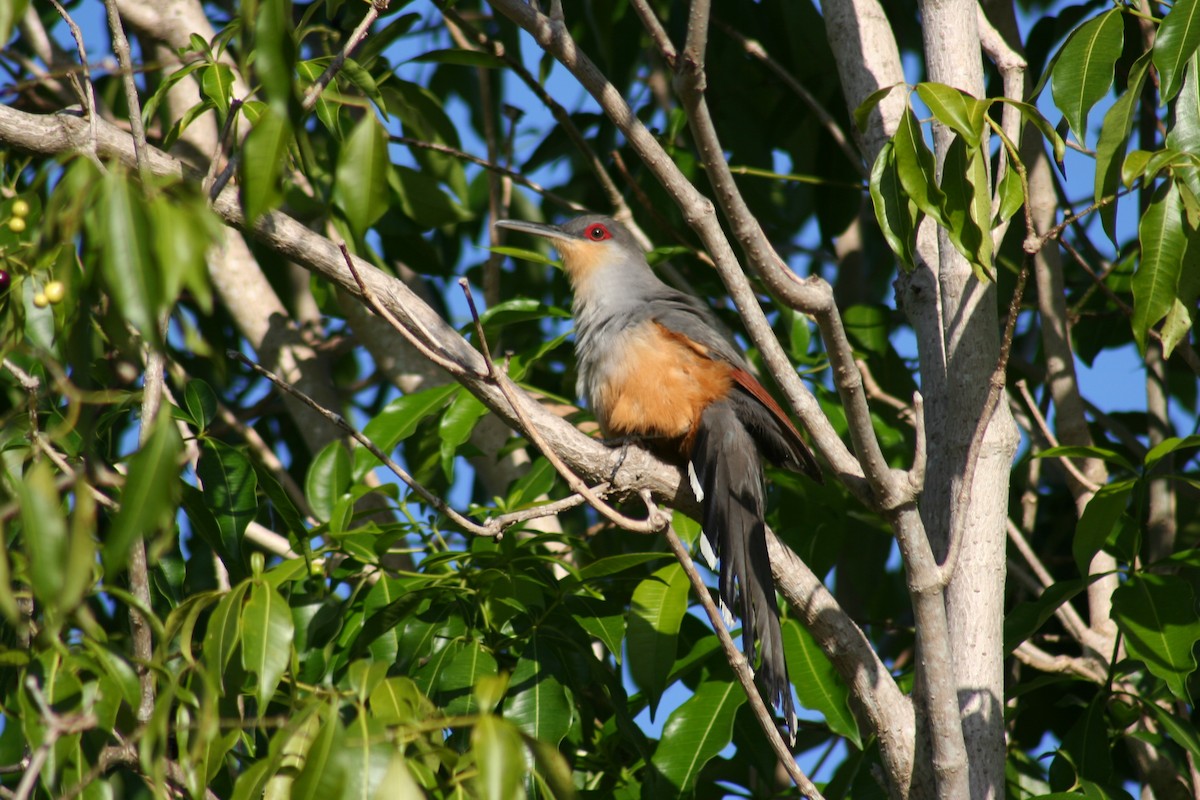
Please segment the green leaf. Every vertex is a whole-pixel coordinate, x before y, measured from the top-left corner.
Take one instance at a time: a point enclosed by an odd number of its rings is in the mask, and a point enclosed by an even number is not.
[[[435,176],[408,167],[398,165],[388,171],[389,184],[401,209],[406,216],[423,228],[434,228],[471,219],[471,214],[443,191]]]
[[[102,273],[121,314],[145,339],[157,347],[159,338],[157,318],[162,301],[157,269],[150,246],[152,235],[144,199],[140,189],[123,169],[113,167],[103,179],[100,205],[93,211],[101,217],[96,239],[100,244]]]
[[[558,474],[553,465],[545,458],[539,456],[530,466],[528,470],[510,488],[507,500],[510,508],[519,508],[534,502],[548,493],[558,478]]]
[[[1200,153],[1200,52],[1194,52],[1189,61],[1183,84],[1174,104],[1174,113],[1165,143],[1174,150],[1184,153],[1195,154]],[[1175,174],[1177,180],[1182,180],[1194,196],[1200,196],[1200,168],[1193,165],[1176,167]],[[1192,227],[1200,227],[1194,222]]]
[[[295,72],[296,46],[293,36],[296,29],[293,19],[291,0],[259,0],[254,27],[254,59],[255,71],[262,85],[263,92],[274,113],[283,118],[290,117],[293,101],[293,76]]]
[[[349,489],[353,478],[351,460],[347,450],[340,440],[335,440],[326,445],[311,462],[305,481],[305,493],[313,513],[319,520],[330,521],[336,503]]]
[[[1172,739],[1187,750],[1194,759],[1200,760],[1200,739],[1195,726],[1190,720],[1182,719],[1176,714],[1163,708],[1157,703],[1147,698],[1139,697],[1137,699],[1143,708],[1152,713],[1163,728]]]
[[[689,581],[679,564],[672,562],[641,582],[634,591],[630,608],[627,632],[629,668],[634,681],[647,695],[652,719],[657,703],[665,689],[676,658],[677,640],[681,621],[687,609]]]
[[[369,706],[374,717],[384,723],[390,725],[413,723],[423,718],[432,708],[432,703],[422,694],[412,679],[402,676],[394,676],[386,679],[377,686],[369,698]]]
[[[972,150],[980,145],[985,123],[986,105],[967,93],[948,85],[932,82],[923,82],[916,85],[917,94],[931,111],[936,119],[957,133]]]
[[[1167,182],[1156,190],[1147,209],[1143,215],[1138,228],[1141,257],[1132,281],[1134,304],[1132,319],[1133,334],[1140,352],[1144,353],[1149,330],[1168,314],[1176,298],[1181,268],[1187,243],[1184,228],[1179,190],[1174,182]]]
[[[902,189],[921,212],[931,217],[943,227],[947,227],[944,211],[945,197],[936,182],[934,156],[925,142],[920,124],[910,108],[906,107],[892,141],[894,146],[896,169]]]
[[[205,503],[211,510],[219,531],[223,549],[236,560],[241,559],[241,541],[246,528],[257,512],[256,476],[250,461],[243,452],[218,440],[205,439],[196,470],[203,487]]]
[[[488,52],[454,48],[448,49],[434,50],[412,59],[413,62],[424,63],[437,63],[480,68],[501,69],[506,68],[506,61]]]
[[[478,768],[475,784],[478,795],[485,800],[518,800],[525,797],[523,785],[524,771],[524,749],[519,732],[513,725],[496,716],[486,715],[480,718],[472,731],[471,742]]]
[[[828,658],[808,631],[794,620],[788,620],[783,627],[783,639],[788,670],[801,704],[806,708],[818,711],[824,716],[830,730],[862,749],[862,738],[848,704],[849,691]]]
[[[1073,553],[1076,565],[1080,575],[1087,576],[1090,571],[1090,565],[1094,556],[1110,539],[1118,529],[1117,525],[1128,503],[1129,497],[1136,483],[1132,480],[1125,480],[1106,485],[1096,492],[1086,506],[1077,523],[1073,543]]]
[[[1163,19],[1156,33],[1153,50],[1153,62],[1160,75],[1160,99],[1165,103],[1173,99],[1183,83],[1186,66],[1200,43],[1200,17],[1197,0],[1177,0]]]
[[[228,65],[221,63],[205,66],[201,72],[201,89],[204,96],[213,102],[220,113],[219,118],[223,123],[226,116],[229,112],[233,86],[233,71]]]
[[[1142,573],[1133,576],[1113,593],[1113,617],[1123,634],[1130,655],[1142,661],[1153,674],[1165,682],[1177,699],[1191,703],[1186,680],[1197,666],[1192,648],[1200,638],[1200,618],[1196,613],[1196,600],[1190,584],[1183,577]]]
[[[249,586],[248,581],[243,581],[226,593],[217,604],[208,620],[204,639],[203,650],[204,659],[210,673],[218,677],[218,681],[223,693],[223,677],[229,662],[241,641],[241,619],[242,603]]]
[[[1135,110],[1139,108],[1143,86],[1150,58],[1148,52],[1137,59],[1130,71],[1127,89],[1120,96],[1104,116],[1096,151],[1095,189],[1094,200],[1098,202],[1107,197],[1116,195],[1122,180],[1122,169],[1127,160],[1125,156],[1132,127]],[[1111,241],[1116,244],[1116,219],[1117,201],[1115,200],[1100,210],[1102,224]]]
[[[11,0],[0,5],[0,48],[8,44],[14,25],[24,16],[29,0]]]
[[[986,157],[981,148],[969,148],[963,138],[957,136],[949,147],[943,164],[942,189],[944,193],[945,223],[948,236],[957,249],[972,265],[980,281],[990,281],[992,268],[991,205]]]
[[[286,603],[276,590],[266,583],[255,583],[250,590],[250,597],[241,613],[242,647],[243,668],[257,676],[256,692],[260,713],[265,711],[290,661],[294,631],[294,625],[291,613]]]
[[[65,583],[64,568],[68,559],[68,539],[66,522],[59,493],[56,487],[53,472],[48,461],[39,460],[30,466],[22,478],[13,482],[20,510],[21,527],[28,563],[27,568],[34,596],[47,610],[59,611]]]
[[[1113,768],[1105,710],[1108,698],[1105,692],[1099,692],[1094,697],[1084,713],[1080,716],[1064,738],[1062,748],[1071,756],[1070,760],[1078,778],[1094,781],[1106,782],[1111,779]]]
[[[1086,146],[1087,132],[1087,118],[1092,107],[1108,93],[1113,81],[1115,64],[1121,53],[1123,42],[1123,24],[1120,9],[1113,9],[1084,23],[1069,38],[1054,66],[1051,84],[1055,104],[1063,113],[1080,142]]]
[[[1020,644],[1030,638],[1056,611],[1062,605],[1103,575],[1092,575],[1085,579],[1083,578],[1059,581],[1047,588],[1036,600],[1020,602],[1005,618],[1003,635],[1005,652],[1010,654]]]
[[[854,118],[856,126],[860,132],[866,133],[869,125],[869,117],[879,103],[895,89],[903,84],[898,83],[875,90],[854,110]]]
[[[218,409],[218,400],[216,394],[205,381],[198,379],[192,379],[186,384],[184,394],[184,402],[192,421],[201,432],[205,431],[216,417]]]
[[[1194,223],[1189,222],[1185,227],[1187,245],[1180,271],[1179,282],[1175,296],[1161,328],[1162,342],[1165,356],[1169,358],[1178,344],[1186,341],[1188,333],[1193,327],[1197,299],[1200,298],[1200,228],[1193,227]],[[1180,183],[1181,195],[1187,195],[1186,184]]]
[[[999,200],[999,206],[995,223],[1009,220],[1023,205],[1025,201],[1024,191],[1019,174],[1010,163],[1002,174],[998,188]]]
[[[1182,449],[1200,447],[1200,435],[1193,434],[1186,437],[1170,437],[1156,445],[1147,453],[1143,460],[1145,467],[1149,470],[1162,459],[1168,455]]]
[[[361,237],[388,209],[388,176],[391,166],[389,157],[386,132],[374,114],[367,114],[360,120],[340,148],[333,192],[334,202],[339,206],[356,237]]]
[[[486,676],[495,676],[498,672],[498,665],[494,656],[478,642],[472,641],[460,648],[446,664],[439,674],[437,682],[438,693],[445,699],[442,704],[448,714],[473,714],[479,711],[473,690],[477,681]]]
[[[488,408],[473,395],[467,392],[462,392],[455,397],[439,422],[438,429],[440,440],[440,456],[443,473],[449,482],[453,482],[453,465],[459,447],[469,439],[477,424],[488,412]]]
[[[1051,143],[1055,162],[1062,172],[1066,146],[1064,141],[1053,126],[1046,119],[1034,105],[1004,97],[997,97],[989,101],[1008,104],[1018,109],[1027,123],[1034,125],[1046,140]]]
[[[1096,458],[1131,472],[1137,472],[1137,467],[1120,453],[1110,449],[1094,446],[1083,446],[1062,445],[1048,448],[1035,454],[1035,458]]]
[[[449,399],[461,390],[461,385],[453,383],[403,396],[391,401],[378,415],[368,422],[363,431],[364,435],[382,451],[390,454],[397,444],[411,435],[423,420],[440,409]],[[380,465],[374,455],[369,451],[360,447],[355,449],[353,475],[355,480],[361,480],[368,470]]]
[[[869,184],[869,190],[878,223],[889,246],[897,256],[902,266],[909,271],[915,269],[914,245],[915,233],[921,214],[905,192],[898,175],[894,143],[888,140],[883,146],[873,166]]]
[[[181,495],[180,476],[183,444],[171,415],[161,412],[154,420],[152,429],[144,444],[129,460],[127,476],[120,500],[121,504],[104,542],[102,558],[106,575],[111,577],[124,568],[129,549],[137,538],[148,539],[160,531],[173,526]]]
[[[671,713],[664,727],[662,737],[654,753],[652,764],[675,790],[675,796],[685,796],[693,791],[702,768],[732,742],[734,721],[737,710],[746,700],[745,692],[737,682],[706,681],[697,688],[696,693]]]
[[[246,225],[253,226],[261,215],[275,208],[282,202],[283,194],[280,182],[291,137],[291,126],[286,116],[277,112],[274,108],[266,108],[243,143],[243,155],[240,166],[239,187]]]
[[[624,606],[618,602],[591,597],[587,595],[575,595],[566,597],[565,606],[572,617],[588,634],[601,642],[620,664],[626,627]]]
[[[543,635],[535,634],[528,642],[513,672],[504,706],[504,717],[513,723],[529,737],[557,746],[569,731],[573,715],[573,705],[557,675],[563,671],[555,652]]]

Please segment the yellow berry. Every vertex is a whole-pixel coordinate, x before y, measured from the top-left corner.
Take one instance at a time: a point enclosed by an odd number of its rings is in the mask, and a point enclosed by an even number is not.
[[[39,292],[34,296],[33,301],[34,305],[38,308],[44,308],[48,306],[49,300],[47,296],[44,292]]]
[[[49,303],[56,304],[62,301],[65,295],[65,286],[61,281],[53,280],[45,285],[43,292]]]
[[[20,233],[26,230],[26,222],[24,218],[19,216],[14,216],[9,221],[9,228],[13,233]]]
[[[28,202],[22,199],[16,199],[11,207],[11,211],[14,217],[23,218],[29,214],[30,210],[30,206]]]

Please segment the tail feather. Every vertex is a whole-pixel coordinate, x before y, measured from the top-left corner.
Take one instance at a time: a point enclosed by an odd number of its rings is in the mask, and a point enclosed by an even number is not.
[[[688,474],[695,475],[703,490],[703,533],[720,559],[719,593],[724,605],[739,609],[743,624],[743,649],[750,663],[755,662],[756,641],[763,653],[759,676],[770,700],[785,714],[790,732],[795,735],[796,717],[785,659],[774,585],[767,548],[764,509],[763,473],[758,447],[727,400],[710,405],[704,412],[696,431]]]

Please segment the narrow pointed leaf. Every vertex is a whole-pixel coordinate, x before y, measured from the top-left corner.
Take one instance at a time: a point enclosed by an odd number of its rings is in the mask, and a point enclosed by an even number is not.
[[[1149,63],[1149,56],[1145,53],[1135,63],[1131,69],[1127,88],[1104,116],[1096,151],[1096,162],[1094,199],[1097,203],[1103,198],[1116,195],[1122,180],[1122,172],[1135,111],[1139,107],[1143,85]],[[1116,245],[1116,222],[1117,200],[1099,210],[1104,230]]]
[[[991,209],[986,160],[980,148],[969,148],[963,138],[957,136],[948,149],[944,163],[942,185],[944,193],[945,223],[950,240],[964,257],[972,264],[980,280],[990,280],[992,249],[990,221]]]
[[[1176,298],[1180,272],[1186,248],[1186,242],[1179,190],[1173,182],[1167,182],[1157,189],[1139,224],[1139,241],[1141,248],[1141,257],[1132,281],[1134,304],[1132,323],[1134,336],[1140,351],[1144,352],[1149,330],[1168,314]]]
[[[276,590],[266,583],[255,583],[251,589],[249,599],[241,613],[243,667],[258,676],[256,691],[260,711],[264,711],[290,661],[294,629],[291,613],[286,603]]]
[[[906,270],[910,271],[915,268],[914,247],[915,231],[920,219],[920,213],[904,191],[897,170],[894,144],[890,141],[884,144],[873,166],[869,187],[876,217],[886,241]]]
[[[561,672],[557,656],[543,635],[536,635],[531,638],[513,672],[504,706],[504,717],[515,724],[529,737],[557,746],[569,731],[572,719],[572,705],[562,684],[555,674]]]
[[[242,538],[246,528],[257,512],[256,475],[247,456],[239,450],[215,439],[205,439],[197,467],[197,474],[203,486],[205,502],[217,524],[223,549],[234,558],[240,558]]]
[[[1183,83],[1186,66],[1200,43],[1200,11],[1197,0],[1177,0],[1159,25],[1155,39],[1153,51],[1153,60],[1161,81],[1160,96],[1163,103],[1173,99]]]
[[[678,563],[672,563],[641,582],[633,592],[627,636],[628,661],[633,679],[649,698],[652,715],[675,663],[678,633],[683,616],[687,609],[689,582]]]
[[[1087,136],[1086,124],[1090,110],[1107,93],[1113,82],[1115,64],[1121,53],[1123,42],[1123,24],[1121,10],[1113,9],[1081,25],[1068,40],[1055,64],[1051,82],[1055,104],[1063,113],[1079,141],[1086,146]]]
[[[361,237],[388,209],[388,172],[391,166],[388,154],[386,133],[374,114],[367,114],[356,125],[340,149],[334,188],[334,198],[356,236]]]
[[[523,789],[524,767],[524,748],[518,731],[513,725],[496,716],[486,715],[479,719],[472,732],[471,740],[478,767],[476,786],[478,796],[487,800],[517,800],[526,796]]]
[[[893,140],[897,174],[904,191],[921,212],[933,218],[945,228],[946,223],[943,211],[945,200],[943,193],[936,183],[934,155],[925,142],[920,124],[910,108],[905,108]]]
[[[941,83],[925,82],[917,85],[916,90],[918,95],[929,108],[937,120],[948,127],[965,140],[972,149],[980,144],[983,131],[986,105],[970,95],[956,88]]]
[[[181,495],[179,476],[182,466],[179,460],[183,446],[174,422],[169,414],[159,414],[154,423],[154,428],[144,444],[130,459],[119,510],[105,539],[102,554],[106,575],[123,569],[130,546],[138,537],[147,538],[173,524]]]
[[[244,141],[244,153],[241,163],[239,186],[242,204],[247,224],[252,226],[262,214],[277,207],[284,197],[280,183],[291,138],[291,127],[287,117],[272,108],[266,108]]]

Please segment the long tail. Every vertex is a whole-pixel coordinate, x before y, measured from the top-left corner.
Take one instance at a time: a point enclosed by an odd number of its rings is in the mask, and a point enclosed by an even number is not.
[[[762,664],[758,674],[769,698],[785,715],[790,733],[795,737],[796,721],[790,681],[785,661],[780,622],[766,541],[763,476],[760,454],[754,440],[738,418],[731,402],[725,400],[710,405],[703,413],[695,436],[689,468],[703,493],[703,534],[720,559],[719,592],[725,605],[739,610],[743,623],[743,649],[750,663],[754,664],[756,639],[761,646]]]

